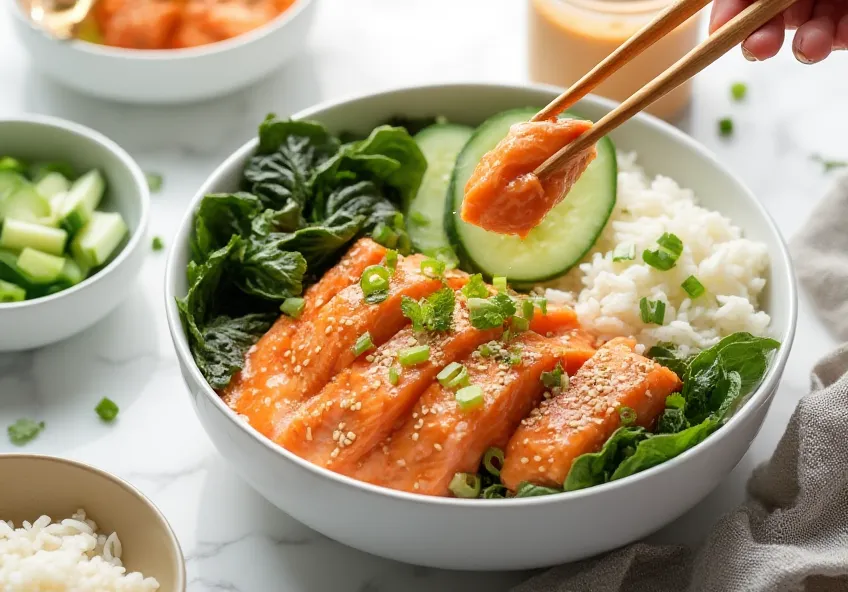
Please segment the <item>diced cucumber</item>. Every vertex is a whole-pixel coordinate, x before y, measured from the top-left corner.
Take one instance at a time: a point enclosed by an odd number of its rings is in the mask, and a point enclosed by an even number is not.
[[[22,287],[12,283],[0,279],[0,303],[18,302],[26,299],[26,290]]]
[[[68,236],[66,231],[57,228],[53,228],[35,223],[23,221],[11,218],[7,218],[3,223],[2,231],[0,231],[0,247],[12,250],[21,250],[28,247],[54,255],[63,255]]]
[[[106,262],[127,234],[127,226],[120,214],[116,213],[93,212],[89,221],[77,234],[71,244],[71,251],[79,263],[88,267],[94,267],[99,266]]]
[[[105,181],[98,170],[92,170],[85,174],[72,184],[62,204],[59,214],[59,222],[69,233],[73,234],[83,227],[91,219],[92,214],[102,198],[105,190]]]
[[[44,198],[51,202],[55,195],[68,192],[71,185],[70,181],[61,174],[56,172],[49,172],[35,185],[35,190]]]
[[[445,248],[451,249],[443,224],[446,199],[454,166],[458,155],[474,132],[472,127],[456,124],[445,123],[430,125],[414,136],[427,161],[427,168],[420,187],[409,208],[406,219],[409,234],[414,246],[419,252],[431,253]]]
[[[30,278],[34,283],[48,283],[56,281],[60,276],[65,264],[65,259],[30,248],[25,248],[18,257],[17,262],[18,268]]]
[[[49,219],[51,213],[49,202],[36,191],[32,185],[24,183],[10,193],[0,198],[0,221],[10,218],[31,222],[37,222],[43,219]]]
[[[66,282],[71,285],[76,285],[85,279],[88,271],[81,266],[77,262],[70,258],[66,258],[65,260],[63,269],[60,275],[59,279]]]
[[[581,260],[594,244],[609,218],[616,201],[617,181],[617,166],[614,146],[608,138],[603,138],[597,145],[598,155],[566,196],[525,239],[489,232],[463,221],[460,214],[466,183],[483,155],[494,147],[507,133],[511,125],[530,119],[538,110],[525,108],[503,112],[492,117],[479,126],[458,157],[452,178],[448,205],[445,215],[445,224],[448,235],[462,262],[490,276],[505,276],[513,283],[521,285],[552,279],[561,276]],[[571,113],[561,117],[577,117]]]
[[[20,187],[26,182],[26,179],[16,172],[8,170],[0,170],[0,201],[5,196],[12,193]]]

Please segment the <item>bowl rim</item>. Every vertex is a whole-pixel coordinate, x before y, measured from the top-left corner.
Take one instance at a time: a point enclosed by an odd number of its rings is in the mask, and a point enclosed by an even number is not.
[[[93,474],[99,477],[104,478],[121,487],[139,502],[145,505],[155,516],[170,542],[171,554],[176,558],[178,567],[177,572],[177,591],[184,591],[187,585],[185,559],[179,540],[169,522],[160,509],[143,493],[136,487],[120,477],[90,464],[84,462],[53,455],[32,453],[0,453],[0,464],[5,460],[29,460],[44,461],[67,465],[79,470]]]
[[[83,290],[97,282],[120,266],[139,246],[142,237],[146,234],[149,221],[150,193],[145,175],[133,158],[115,142],[99,132],[85,126],[59,118],[45,115],[24,115],[9,117],[0,116],[0,126],[10,123],[19,123],[63,130],[71,133],[81,139],[89,140],[99,145],[116,156],[122,165],[129,171],[139,193],[141,210],[137,226],[131,234],[127,243],[121,250],[106,266],[74,286],[46,296],[18,302],[0,303],[0,312],[8,310],[17,310],[51,302]]]
[[[779,247],[778,253],[771,254],[771,265],[781,267],[789,282],[788,307],[784,340],[772,359],[771,366],[757,389],[753,391],[722,428],[694,447],[663,463],[622,479],[579,490],[551,495],[521,498],[480,500],[429,496],[405,492],[370,484],[331,471],[298,457],[261,434],[230,409],[208,384],[200,372],[190,352],[175,303],[176,260],[178,253],[187,252],[188,244],[174,244],[168,256],[165,272],[165,305],[170,334],[178,357],[188,375],[200,386],[204,396],[234,424],[251,436],[260,444],[285,460],[313,473],[315,477],[329,479],[339,486],[358,490],[363,493],[388,497],[397,501],[459,509],[483,511],[487,508],[505,509],[564,503],[593,495],[600,495],[644,481],[664,471],[670,471],[698,455],[708,454],[744,420],[769,400],[775,393],[792,347],[797,323],[797,282],[786,242],[770,214],[749,188],[707,148],[674,126],[649,114],[639,113],[634,118],[688,147],[735,182],[760,215],[763,223],[776,239]],[[376,92],[356,94],[321,102],[292,115],[291,119],[304,119],[329,109],[364,100],[391,95],[440,89],[463,90],[468,93],[490,92],[502,90],[547,92],[556,97],[563,89],[551,85],[480,82],[452,83],[431,83],[396,87]],[[259,140],[254,137],[235,151],[209,175],[190,202],[179,224],[175,239],[189,230],[198,203],[223,173],[256,148]],[[610,110],[618,104],[614,101],[591,94],[580,100]]]
[[[295,0],[292,4],[280,14],[259,27],[231,38],[195,47],[158,50],[131,49],[97,44],[77,39],[62,41],[55,40],[83,53],[99,57],[149,61],[199,59],[232,50],[269,36],[279,29],[284,27],[303,13],[318,0]],[[20,0],[13,0],[12,13],[35,32],[52,39],[29,19],[25,13]]]

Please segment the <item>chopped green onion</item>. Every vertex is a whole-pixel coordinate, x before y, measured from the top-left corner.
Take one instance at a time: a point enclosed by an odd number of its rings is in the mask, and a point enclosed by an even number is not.
[[[386,265],[389,270],[393,272],[396,268],[398,259],[398,252],[392,249],[388,249],[386,253]]]
[[[437,379],[442,386],[445,386],[452,379],[459,374],[463,367],[463,365],[457,362],[452,362],[444,367],[437,375]]]
[[[705,292],[705,288],[695,276],[689,276],[681,285],[685,292],[693,299],[700,297]]]
[[[392,366],[389,370],[389,382],[393,385],[397,385],[399,381],[400,375],[399,371],[396,367]]]
[[[484,468],[494,477],[499,477],[504,463],[504,453],[500,448],[494,447],[490,447],[486,452],[483,459]]]
[[[825,174],[833,170],[848,167],[848,161],[833,160],[829,160],[818,154],[813,154],[811,157],[812,160],[819,163],[823,166]]]
[[[296,319],[300,317],[304,310],[305,306],[305,300],[302,298],[286,298],[280,306],[281,313],[282,312],[288,316]]]
[[[513,335],[511,329],[506,329],[502,335],[502,339],[501,337],[502,342],[507,343],[512,339]]]
[[[458,374],[445,384],[445,387],[451,390],[456,390],[456,389],[468,386],[470,382],[468,370],[465,366],[462,366]]]
[[[505,499],[508,491],[506,487],[499,483],[495,483],[483,489],[480,497],[484,499]]]
[[[547,315],[547,299],[543,297],[537,297],[532,299],[539,308],[543,315]]]
[[[481,480],[478,475],[470,473],[456,473],[449,483],[449,490],[457,497],[470,499],[475,498],[479,495],[481,487]]]
[[[685,405],[685,398],[679,393],[675,393],[666,397],[666,408],[673,409],[683,409]]]
[[[404,215],[400,212],[396,212],[393,217],[393,227],[399,229],[404,227]]]
[[[430,255],[436,259],[445,263],[446,269],[451,270],[457,268],[459,264],[457,256],[450,247],[443,247],[431,251]]]
[[[27,418],[17,419],[16,422],[8,426],[7,431],[9,439],[15,445],[21,446],[27,443],[36,437],[45,427],[45,422],[36,422]]]
[[[747,93],[747,85],[741,82],[737,82],[732,84],[730,89],[732,98],[736,101],[740,101],[744,99]]]
[[[616,262],[635,259],[635,244],[629,243],[622,243],[624,244],[617,245],[613,252],[613,262]]]
[[[509,363],[512,366],[520,366],[522,363],[522,358],[520,349],[517,349],[510,352]]]
[[[470,385],[458,390],[455,395],[455,399],[461,410],[466,411],[472,410],[482,405],[484,401],[483,392],[482,388],[478,385]]]
[[[528,322],[533,320],[535,309],[534,302],[528,299],[522,302],[522,315]]]
[[[628,426],[632,424],[636,421],[637,417],[636,411],[629,407],[623,406],[618,409],[622,425]]]
[[[682,254],[683,246],[681,239],[672,233],[665,233],[656,241],[662,248],[676,259]]]
[[[369,332],[367,331],[359,336],[352,349],[355,355],[355,356],[359,356],[364,352],[374,348],[374,345]]]
[[[683,250],[683,243],[675,234],[665,233],[656,241],[660,245],[660,249],[654,250],[645,250],[643,253],[643,259],[645,263],[653,267],[662,271],[666,271],[674,267]]]
[[[415,211],[410,214],[410,220],[414,225],[419,226],[426,226],[430,224],[430,219],[425,215],[417,211]]]
[[[379,223],[374,229],[372,233],[372,239],[379,244],[389,248],[393,248],[397,245],[399,237],[397,232],[384,223]]]
[[[491,357],[494,353],[493,348],[486,343],[480,346],[478,350],[481,356],[485,358]]]
[[[415,346],[401,350],[398,353],[399,362],[404,366],[411,366],[423,363],[429,360],[430,352],[430,347],[427,345],[422,345],[418,346]]]
[[[410,238],[406,232],[402,232],[399,237],[396,247],[399,253],[404,256],[409,255],[412,251],[412,244]]]
[[[420,265],[420,269],[423,275],[432,278],[439,278],[443,276],[446,269],[446,264],[442,261],[433,258],[429,258],[422,261]]]
[[[529,320],[523,317],[513,316],[511,319],[511,328],[517,332],[523,332],[529,330]]]
[[[156,236],[154,237],[153,237],[151,246],[153,251],[161,251],[164,247],[164,243],[163,241],[160,237]]]
[[[568,377],[559,361],[555,368],[549,372],[542,372],[540,379],[544,386],[550,389],[563,387],[563,377]]]
[[[734,127],[732,119],[728,118],[721,118],[718,123],[719,130],[719,134],[724,137],[727,137],[733,134]]]
[[[375,304],[384,301],[388,295],[390,272],[387,268],[379,265],[373,265],[366,268],[363,273],[360,280],[360,286],[365,297],[365,301],[370,304]]]
[[[113,401],[108,398],[103,398],[94,409],[101,419],[106,422],[111,422],[116,418],[119,412],[119,407]]]
[[[508,289],[507,278],[502,276],[494,276],[492,282],[493,286],[500,292],[504,292]]]
[[[655,301],[648,300],[645,296],[640,301],[640,308],[641,318],[644,323],[651,323],[661,325],[663,324],[665,313],[665,303],[659,300]]]
[[[145,175],[146,179],[150,192],[157,193],[162,190],[163,182],[163,177],[161,174],[148,172]]]

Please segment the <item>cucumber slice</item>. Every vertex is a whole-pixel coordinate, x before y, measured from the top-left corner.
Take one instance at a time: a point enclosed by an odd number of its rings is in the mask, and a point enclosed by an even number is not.
[[[524,285],[560,277],[581,260],[594,244],[609,218],[616,201],[617,181],[617,166],[614,146],[607,137],[597,144],[598,155],[568,194],[525,239],[489,232],[460,220],[460,213],[466,183],[482,156],[494,147],[507,133],[511,125],[531,119],[538,109],[523,108],[503,112],[492,117],[480,125],[458,157],[451,184],[448,206],[445,215],[445,224],[448,235],[463,263],[489,276],[504,276],[516,284]],[[561,117],[577,117],[571,113]]]
[[[73,234],[83,227],[91,219],[92,214],[102,198],[105,190],[105,181],[98,170],[92,170],[85,174],[72,184],[60,209],[58,218],[61,226]]]
[[[59,278],[65,263],[65,259],[30,248],[25,248],[18,257],[17,262],[17,267],[31,279],[34,283],[49,283],[55,281]]]
[[[116,213],[93,212],[90,221],[81,229],[72,242],[71,251],[78,262],[82,265],[88,267],[94,267],[99,266],[106,262],[124,238],[128,229],[121,215]]]
[[[51,212],[49,202],[34,190],[33,186],[27,183],[22,185],[11,193],[0,199],[0,221],[10,218],[24,221],[37,223],[41,220],[49,220]]]
[[[18,302],[26,299],[26,290],[22,287],[12,283],[0,279],[0,303]]]
[[[64,265],[58,280],[66,282],[70,285],[75,285],[83,281],[87,275],[87,269],[85,269],[72,259],[66,257]]]
[[[68,192],[71,185],[69,180],[59,173],[55,172],[49,172],[35,185],[35,190],[44,198],[51,202],[55,195]]]
[[[8,194],[12,193],[26,183],[26,179],[16,172],[8,170],[0,170],[0,201]]]
[[[446,123],[430,125],[414,136],[427,161],[427,168],[420,187],[407,212],[407,225],[409,234],[415,249],[421,252],[430,253],[443,249],[452,250],[443,224],[446,199],[454,166],[458,155],[474,132],[473,128],[462,125]]]
[[[62,255],[68,237],[67,232],[61,229],[48,227],[35,223],[23,221],[11,218],[7,218],[3,224],[2,232],[0,232],[0,247],[12,250],[21,250],[28,247],[54,255]]]

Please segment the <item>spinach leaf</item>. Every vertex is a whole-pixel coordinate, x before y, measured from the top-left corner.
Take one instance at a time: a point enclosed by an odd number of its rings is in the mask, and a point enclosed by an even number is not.
[[[679,432],[689,427],[690,423],[686,417],[683,409],[677,408],[666,408],[660,416],[657,425],[656,433],[666,433],[671,434]]]
[[[270,328],[277,316],[273,313],[255,313],[236,318],[225,316],[218,316],[203,327],[200,339],[192,349],[193,356],[200,370],[213,389],[223,389],[228,385],[233,375],[243,367],[247,350]]]
[[[301,209],[294,201],[290,201],[286,206],[278,210],[267,209],[252,221],[251,226],[251,231],[255,234],[261,236],[266,236],[273,232],[292,232],[298,229],[303,222],[301,218]]]
[[[628,426],[618,428],[604,444],[601,450],[597,452],[584,454],[576,458],[571,467],[565,481],[564,486],[564,491],[572,491],[608,482],[613,474],[622,462],[636,452],[636,448],[639,443],[649,436],[643,428]]]
[[[265,237],[251,237],[240,259],[238,271],[234,275],[236,283],[243,292],[270,300],[279,301],[300,295],[303,289],[303,282],[307,267],[307,262],[303,255],[296,250],[290,250],[284,242],[276,238],[280,235],[273,234]]]
[[[485,488],[481,491],[480,498],[485,499],[502,499],[506,498],[508,490],[505,486],[499,483],[494,483]]]
[[[514,497],[518,498],[527,497],[532,497],[556,494],[558,493],[562,493],[562,490],[536,485],[529,482],[521,482],[518,486]]]
[[[230,194],[208,194],[202,199],[195,215],[195,228],[191,243],[192,259],[199,263],[203,262],[211,252],[221,248],[228,243],[233,235],[244,236],[250,233],[252,221],[262,209],[262,205],[257,196],[244,192]]]
[[[324,224],[304,227],[292,233],[274,233],[268,236],[268,240],[274,242],[279,250],[298,251],[305,259],[310,277],[316,277],[336,261],[339,251],[357,236],[363,224],[363,217],[350,218],[345,214],[341,214],[329,220]]]
[[[657,434],[639,442],[634,453],[620,463],[611,476],[610,481],[623,478],[665,462],[691,448],[706,439],[719,425],[718,419],[711,417],[698,424],[675,434]]]
[[[354,184],[344,184],[332,191],[327,198],[324,205],[325,209],[322,218],[327,219],[332,224],[333,217],[342,214],[350,218],[359,216],[363,217],[362,231],[371,232],[381,223],[392,227],[399,210],[389,199],[384,196],[376,184],[371,181],[362,181]]]
[[[394,127],[401,127],[407,130],[408,133],[413,136],[427,127],[437,123],[445,123],[448,121],[443,117],[438,116],[416,117],[408,117],[395,115],[389,119],[385,124]]]
[[[689,364],[693,356],[685,357],[680,356],[675,350],[675,346],[670,343],[660,343],[651,347],[646,354],[647,357],[668,368],[677,374],[681,379],[684,377]]]

